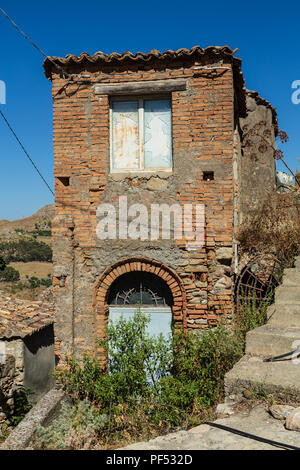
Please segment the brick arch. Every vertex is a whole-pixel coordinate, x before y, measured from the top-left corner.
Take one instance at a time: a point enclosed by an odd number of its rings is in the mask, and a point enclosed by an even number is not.
[[[151,273],[161,278],[168,286],[173,296],[172,316],[174,324],[182,324],[186,330],[186,299],[185,290],[182,281],[176,272],[164,264],[151,259],[137,257],[119,261],[105,270],[95,284],[93,301],[94,315],[95,347],[97,338],[104,337],[105,328],[107,324],[108,312],[108,308],[107,299],[110,287],[117,278],[124,274],[132,272],[146,272]]]

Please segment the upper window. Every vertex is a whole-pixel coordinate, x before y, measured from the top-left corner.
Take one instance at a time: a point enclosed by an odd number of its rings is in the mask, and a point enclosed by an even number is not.
[[[134,99],[114,99],[111,103],[111,171],[142,170],[148,171],[159,170],[172,170],[172,164],[171,114],[171,103],[170,99],[154,99],[136,98]]]

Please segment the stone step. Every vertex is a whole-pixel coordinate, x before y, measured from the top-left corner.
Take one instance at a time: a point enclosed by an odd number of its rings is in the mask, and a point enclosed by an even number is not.
[[[291,327],[300,327],[300,305],[298,304],[276,303],[271,311],[271,306],[268,310],[268,324],[275,326],[286,327],[290,328]]]
[[[300,271],[300,256],[298,256],[295,261],[295,267],[297,271]]]
[[[272,362],[262,362],[265,357],[281,355],[287,353],[300,347],[300,255],[295,260],[295,268],[285,269],[281,285],[275,289],[275,302],[267,310],[268,321],[266,325],[255,329],[247,333],[246,342],[246,354],[225,376],[225,393],[227,398],[239,400],[245,395],[246,390],[257,389],[258,386],[267,393],[284,393],[286,398],[290,393],[294,399],[300,400],[300,359],[291,356]]]
[[[281,285],[275,289],[275,305],[279,302],[285,302],[288,304],[300,303],[300,286],[285,286]]]
[[[300,362],[298,358],[294,361],[288,360],[284,360],[273,362],[263,362],[262,356],[253,356],[245,355],[225,376],[225,393],[227,398],[231,397],[231,399],[240,400],[245,394],[245,390],[257,389],[258,387],[267,393],[284,393],[286,397],[289,394],[298,400],[300,399]]]
[[[294,268],[284,269],[284,274],[282,279],[282,283],[281,286],[298,286],[300,289],[300,270],[298,273]]]
[[[280,355],[291,351],[300,348],[300,328],[286,328],[278,327],[268,324],[248,332],[246,339],[246,354],[267,357]],[[298,345],[294,343],[298,341]]]
[[[300,256],[297,256],[297,258],[295,258],[295,266],[299,268],[300,270]]]

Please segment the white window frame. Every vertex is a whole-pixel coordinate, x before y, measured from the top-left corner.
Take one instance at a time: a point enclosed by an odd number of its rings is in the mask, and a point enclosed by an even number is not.
[[[151,173],[164,172],[171,173],[173,170],[173,146],[172,129],[173,125],[172,116],[172,99],[171,94],[159,94],[157,95],[134,95],[111,97],[109,109],[109,127],[110,137],[109,141],[110,145],[110,173]],[[144,168],[144,157],[145,159],[144,150],[144,106],[143,104],[145,100],[158,100],[161,99],[166,99],[170,100],[171,106],[171,130],[170,128],[171,136],[171,167],[155,168]],[[140,168],[136,169],[126,169],[113,168],[113,115],[112,104],[117,101],[138,101],[138,125],[139,147],[139,157]]]

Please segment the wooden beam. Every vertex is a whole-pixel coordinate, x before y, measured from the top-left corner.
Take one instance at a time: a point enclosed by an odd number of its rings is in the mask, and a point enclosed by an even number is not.
[[[186,90],[186,80],[176,79],[168,79],[164,80],[146,81],[135,82],[131,82],[108,84],[95,84],[94,89],[94,93],[97,95],[117,95],[140,94],[148,94],[168,92],[175,91],[181,91]]]

